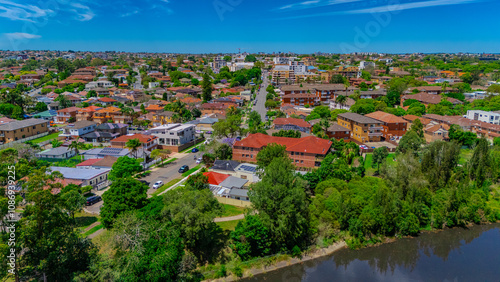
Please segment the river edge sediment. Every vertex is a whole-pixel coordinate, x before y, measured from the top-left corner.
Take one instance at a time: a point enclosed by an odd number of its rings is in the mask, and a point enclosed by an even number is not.
[[[221,282],[238,281],[244,279],[251,278],[254,276],[268,273],[301,263],[329,256],[340,250],[348,247],[346,240],[335,242],[335,243],[327,247],[309,251],[299,259],[300,258],[291,258],[277,262],[271,265],[260,268],[253,268],[245,271],[243,277],[236,277],[233,275],[226,277],[212,280],[208,279],[203,281],[212,281]],[[469,224],[463,227],[457,227],[439,229],[421,230],[419,234],[434,233],[440,233],[445,230],[462,229],[467,229],[476,226],[496,224],[500,224],[500,220],[495,222],[489,222],[478,224]],[[384,237],[380,243],[372,244],[357,249],[360,250],[375,247],[398,241],[399,239],[408,238],[417,238],[414,236],[405,236],[400,238],[392,237]]]

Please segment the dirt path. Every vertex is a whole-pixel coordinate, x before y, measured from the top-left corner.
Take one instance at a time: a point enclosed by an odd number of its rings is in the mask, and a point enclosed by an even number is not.
[[[242,214],[238,215],[229,217],[216,218],[215,217],[214,222],[224,222],[237,220],[244,219],[244,214]]]

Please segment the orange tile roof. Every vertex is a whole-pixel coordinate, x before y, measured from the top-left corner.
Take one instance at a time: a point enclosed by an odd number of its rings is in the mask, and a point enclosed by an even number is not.
[[[332,145],[331,141],[312,136],[300,138],[276,137],[267,135],[260,133],[251,134],[246,138],[240,141],[235,142],[234,146],[242,147],[261,148],[269,144],[274,143],[286,146],[288,152],[300,152],[316,154],[326,154]]]
[[[113,106],[105,108],[104,108],[96,112],[101,113],[116,112],[121,112],[121,109]]]
[[[384,112],[380,111],[378,111],[368,114],[364,115],[367,117],[368,117],[382,121],[386,123],[407,123],[407,121],[402,118],[389,113]]]
[[[276,118],[273,123],[276,125],[285,125],[290,124],[295,125],[299,127],[308,128],[312,127],[310,124],[302,119],[292,118]]]
[[[103,98],[99,98],[98,101],[104,102],[108,103],[109,102],[113,103],[111,102],[117,102],[117,100],[107,97],[101,97]]]
[[[162,110],[165,108],[159,105],[150,105],[146,108],[145,109],[145,110],[150,111],[157,111]]]
[[[203,173],[203,175],[208,177],[208,183],[212,185],[218,185],[223,182],[223,181],[229,177],[229,175],[215,172],[207,172]]]
[[[68,108],[63,109],[56,111],[59,113],[72,112],[76,112],[81,109],[77,107],[70,107]]]
[[[140,139],[138,140],[142,143],[147,143],[157,138],[156,136],[150,135],[146,135],[138,133],[137,134],[131,135],[124,135],[111,140],[111,142],[127,142],[128,140],[135,139]]]
[[[83,108],[78,111],[79,112],[95,112],[104,108],[100,107],[94,106],[88,106],[90,107]]]

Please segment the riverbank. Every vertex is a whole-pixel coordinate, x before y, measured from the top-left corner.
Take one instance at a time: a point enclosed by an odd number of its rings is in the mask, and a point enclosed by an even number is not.
[[[347,242],[343,240],[334,243],[327,247],[310,250],[304,253],[301,258],[295,258],[288,255],[276,255],[264,258],[259,258],[253,261],[247,262],[242,262],[239,266],[240,270],[243,275],[240,277],[235,276],[231,267],[228,267],[232,274],[218,279],[207,279],[203,281],[214,281],[221,282],[234,281],[251,278],[258,275],[266,274],[270,274],[275,271],[281,270],[284,268],[307,262],[313,260],[329,256],[340,250],[348,248]],[[422,229],[419,234],[419,237],[407,236],[401,238],[391,237],[385,237],[376,243],[370,243],[354,250],[362,250],[397,242],[403,239],[416,239],[425,234],[437,234],[445,231],[461,229],[467,230],[473,227],[496,224],[500,224],[500,220],[496,222],[487,222],[480,224],[470,224],[464,227],[456,227],[440,229]],[[249,269],[240,267],[245,264],[249,264]]]
[[[250,278],[254,276],[268,273],[285,268],[291,266],[330,255],[342,249],[347,248],[347,244],[344,240],[333,244],[325,248],[322,248],[309,251],[303,254],[301,258],[296,258],[286,255],[276,255],[269,258],[260,258],[259,261],[253,262],[252,265],[256,265],[261,264],[261,267],[254,267],[247,270],[243,271],[243,276],[237,278],[234,274],[226,277],[215,279],[208,279],[203,281],[211,281],[222,282],[235,281],[247,278]],[[272,263],[268,264],[267,261],[272,261]]]

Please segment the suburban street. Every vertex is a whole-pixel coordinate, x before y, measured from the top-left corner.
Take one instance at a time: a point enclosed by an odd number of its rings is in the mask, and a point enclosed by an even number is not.
[[[195,154],[199,158],[201,154],[200,152],[196,153],[197,154],[191,153],[182,153],[176,154],[177,160],[163,167],[157,168],[152,169],[150,175],[146,177],[139,179],[149,182],[149,186],[148,195],[153,193],[157,190],[152,188],[153,184],[157,181],[163,181],[164,184],[167,184],[168,182],[177,178],[182,178],[182,174],[178,172],[179,168],[184,165],[188,165],[190,169],[196,166],[196,161],[194,158]]]
[[[263,73],[264,78],[260,90],[257,94],[256,96],[257,102],[255,106],[254,105],[253,110],[258,112],[261,116],[262,121],[265,121],[265,118],[267,111],[265,107],[266,97],[267,93],[266,89],[269,84],[269,82],[267,77],[267,73]]]

